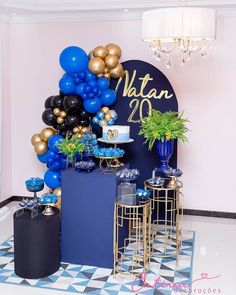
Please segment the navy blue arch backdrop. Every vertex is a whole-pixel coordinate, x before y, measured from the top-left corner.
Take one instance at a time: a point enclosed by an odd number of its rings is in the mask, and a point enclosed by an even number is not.
[[[157,167],[159,161],[157,156],[155,150],[149,151],[147,146],[144,142],[143,136],[138,135],[139,131],[140,123],[145,116],[147,116],[150,109],[156,109],[162,112],[171,111],[178,111],[178,102],[174,90],[166,76],[162,72],[152,65],[146,62],[139,60],[130,60],[122,63],[125,70],[124,76],[118,80],[112,80],[110,86],[113,89],[117,91],[117,101],[114,108],[117,112],[119,117],[116,124],[125,125],[130,125],[130,137],[135,141],[132,143],[120,146],[126,150],[124,161],[130,164],[130,168],[136,168],[140,170],[141,174],[137,182],[137,184],[142,188],[144,180],[151,177],[152,170]],[[175,143],[175,150],[170,162],[171,167],[176,167],[177,163],[177,147]]]

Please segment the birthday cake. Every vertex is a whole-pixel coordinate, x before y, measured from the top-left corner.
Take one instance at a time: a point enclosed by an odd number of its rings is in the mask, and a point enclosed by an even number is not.
[[[114,143],[125,142],[129,142],[130,138],[130,126],[118,125],[115,125],[111,126],[104,126],[103,129],[102,139],[105,141],[109,141]]]

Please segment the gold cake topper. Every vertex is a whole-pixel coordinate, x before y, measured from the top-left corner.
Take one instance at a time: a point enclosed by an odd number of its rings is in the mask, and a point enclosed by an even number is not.
[[[111,130],[110,128],[107,132],[107,140],[113,140],[117,139],[118,135],[119,135],[119,131],[117,129]]]

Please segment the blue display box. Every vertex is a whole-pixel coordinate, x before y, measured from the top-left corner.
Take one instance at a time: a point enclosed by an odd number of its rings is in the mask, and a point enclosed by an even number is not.
[[[76,173],[75,169],[70,168],[65,170],[62,174],[62,241],[61,245],[62,261],[71,263],[101,267],[113,268],[113,232],[114,210],[114,205],[117,189],[117,182],[115,174],[103,174],[98,168],[91,173],[83,172]]]

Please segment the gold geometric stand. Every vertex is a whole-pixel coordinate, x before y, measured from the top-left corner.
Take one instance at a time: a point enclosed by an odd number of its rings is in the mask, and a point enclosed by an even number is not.
[[[182,242],[182,223],[183,217],[182,200],[182,192],[181,194],[182,183],[179,181],[177,181],[177,187],[173,188],[168,188],[168,183],[169,179],[165,179],[165,186],[154,186],[150,185],[146,180],[144,184],[145,188],[153,192],[151,200],[151,203],[153,215],[151,235],[152,246],[151,249],[152,255],[160,257],[167,257],[176,256],[176,262],[178,266],[178,256],[181,250]],[[162,214],[160,214],[160,210],[163,210]]]
[[[142,204],[136,205],[126,205],[122,204],[117,201],[115,204],[114,215],[114,247],[113,251],[114,257],[114,274],[119,273],[128,273],[133,274],[143,272],[145,272],[150,262],[151,250],[150,248],[151,244],[150,236],[151,232],[151,203],[149,199],[148,201]],[[125,227],[129,230],[126,238],[122,240],[119,237],[121,233]]]

